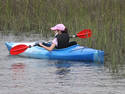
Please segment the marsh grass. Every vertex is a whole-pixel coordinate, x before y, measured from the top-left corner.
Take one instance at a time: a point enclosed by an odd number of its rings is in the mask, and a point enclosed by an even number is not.
[[[124,64],[125,50],[125,5],[125,0],[0,0],[0,31],[7,32],[11,32],[15,33],[26,32],[32,33],[32,31],[34,31],[38,33],[42,33],[44,37],[50,37],[52,34],[49,29],[52,26],[58,23],[62,23],[66,25],[68,27],[70,35],[71,34],[75,34],[84,29],[91,29],[93,34],[91,38],[87,39],[75,39],[79,44],[94,48],[103,50],[108,54],[106,60],[110,60],[110,65],[113,66],[117,64]]]

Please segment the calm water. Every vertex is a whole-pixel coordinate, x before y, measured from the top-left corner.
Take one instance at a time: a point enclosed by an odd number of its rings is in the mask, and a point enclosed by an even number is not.
[[[40,39],[40,35],[39,37],[36,35],[32,35],[31,37],[21,36],[7,35],[9,36],[1,35],[0,36],[0,43],[1,47],[0,52],[0,94],[125,94],[125,80],[123,75],[125,72],[122,71],[123,70],[125,69],[125,66],[122,66],[122,67],[121,74],[116,74],[112,73],[109,69],[102,64],[91,63],[81,62],[61,61],[55,60],[37,59],[25,58],[17,56],[9,56],[8,52],[4,44],[5,41],[16,41],[20,42],[36,41]]]

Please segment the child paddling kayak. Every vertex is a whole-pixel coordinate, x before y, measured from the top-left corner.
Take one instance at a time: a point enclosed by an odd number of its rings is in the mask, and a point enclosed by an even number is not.
[[[57,24],[56,26],[52,27],[51,28],[52,32],[53,30],[55,34],[55,37],[52,42],[51,46],[49,46],[49,47],[45,45],[42,43],[38,43],[38,45],[46,49],[47,50],[51,51],[52,50],[55,48],[57,49],[66,48],[72,45],[78,44],[74,41],[75,42],[69,42],[69,38],[68,29],[62,24]]]

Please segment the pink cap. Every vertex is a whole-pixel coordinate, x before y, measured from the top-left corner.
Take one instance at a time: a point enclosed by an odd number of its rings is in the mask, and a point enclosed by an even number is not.
[[[65,30],[65,26],[62,24],[57,24],[56,26],[52,27],[51,28],[52,31],[58,30],[63,31]]]

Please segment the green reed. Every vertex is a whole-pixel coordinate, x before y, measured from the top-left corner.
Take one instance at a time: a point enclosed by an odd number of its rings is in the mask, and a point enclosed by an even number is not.
[[[105,59],[106,61],[110,60],[110,64],[108,65],[114,66],[119,63],[122,64],[124,63],[125,51],[125,35],[125,5],[124,7],[125,1],[123,0],[0,0],[0,31],[7,32],[11,32],[15,33],[26,32],[32,33],[32,31],[34,31],[42,34],[47,37],[51,36],[52,34],[50,31],[50,27],[58,23],[62,23],[66,25],[69,30],[70,35],[71,34],[75,34],[80,31],[84,29],[88,29],[88,28],[92,30],[92,37],[87,39],[75,39],[76,40],[77,40],[79,44],[98,49],[104,50],[106,54],[108,54]]]

